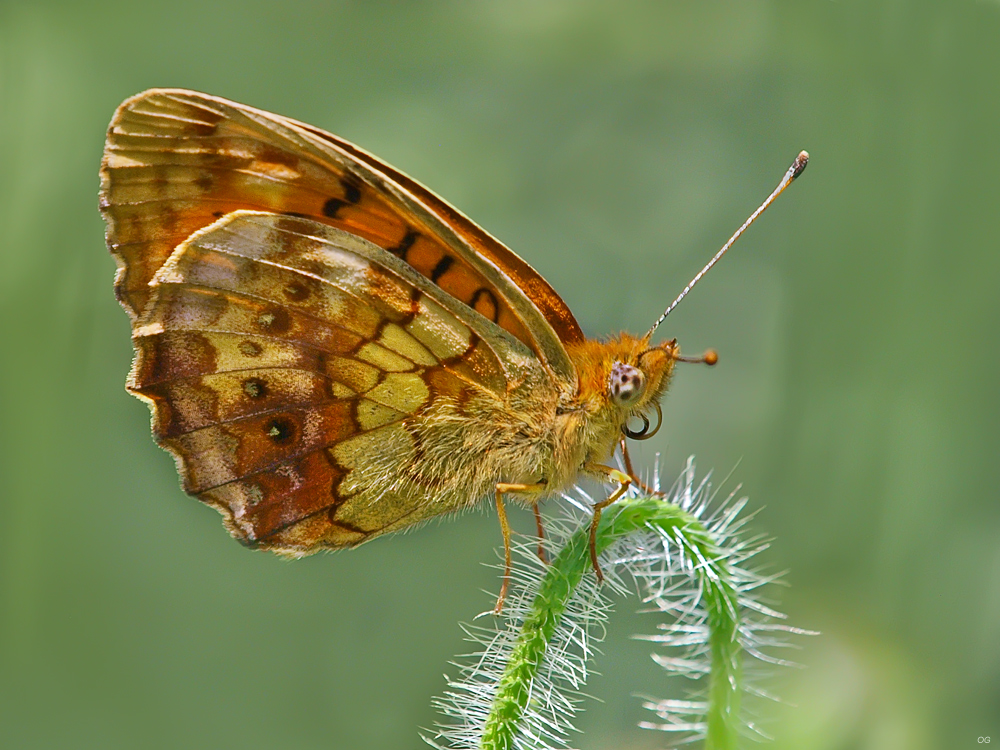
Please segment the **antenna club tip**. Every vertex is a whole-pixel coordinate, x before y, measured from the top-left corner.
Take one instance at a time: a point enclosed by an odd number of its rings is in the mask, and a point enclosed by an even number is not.
[[[713,366],[717,364],[719,359],[717,351],[713,349],[709,349],[704,353],[702,358],[705,364],[709,366]]]
[[[809,158],[808,152],[803,150],[798,155],[794,161],[790,169],[791,175],[791,179],[795,179],[802,174],[808,164]]]

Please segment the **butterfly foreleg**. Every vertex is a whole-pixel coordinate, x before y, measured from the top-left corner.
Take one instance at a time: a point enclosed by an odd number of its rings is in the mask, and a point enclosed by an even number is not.
[[[529,492],[536,493],[545,490],[547,485],[543,483],[522,484],[518,483],[496,483],[495,488],[495,495],[497,510],[503,536],[504,546],[505,565],[502,585],[493,613],[499,615],[502,611],[509,584],[511,568],[511,531],[508,521],[503,500],[503,494],[511,492]],[[540,527],[540,516],[535,515]],[[537,515],[537,504],[535,505]]]
[[[606,499],[592,505],[593,515],[589,538],[589,546],[591,561],[599,583],[603,582],[603,575],[598,562],[596,550],[596,534],[602,510],[623,496],[632,482],[632,477],[616,469],[599,464],[588,464],[583,467],[588,472],[604,475],[607,480],[620,483],[618,487]]]

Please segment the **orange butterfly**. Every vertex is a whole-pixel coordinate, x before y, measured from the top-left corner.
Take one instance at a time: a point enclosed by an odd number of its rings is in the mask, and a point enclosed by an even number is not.
[[[582,473],[619,484],[616,492],[595,507],[592,535],[602,508],[622,494],[634,476],[603,465],[626,436],[644,437],[680,354],[675,340],[652,346],[651,335],[667,313],[642,337],[621,334],[606,341],[587,340],[564,302],[528,264],[431,191],[357,147],[318,128],[215,97],[184,90],[150,90],[123,102],[110,124],[101,171],[100,207],[107,223],[107,244],[118,262],[115,295],[131,317],[136,356],[126,388],[151,406],[153,436],[175,456],[185,491],[220,511],[229,532],[243,543],[292,556],[345,547],[469,506],[491,493],[496,500],[510,573],[510,533],[502,500],[506,494],[535,508],[542,497],[567,489]],[[766,203],[744,225],[733,240],[806,165],[804,151]],[[642,432],[630,432],[625,424],[635,416],[645,421]],[[713,352],[693,361],[715,362]]]

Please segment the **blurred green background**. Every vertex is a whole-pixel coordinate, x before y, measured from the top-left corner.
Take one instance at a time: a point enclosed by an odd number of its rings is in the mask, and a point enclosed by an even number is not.
[[[131,358],[128,321],[111,294],[113,268],[97,209],[98,167],[107,123],[120,100],[150,86],[191,87],[307,121],[353,140],[429,185],[516,250],[561,292],[590,336],[645,328],[772,187],[800,148],[813,154],[809,170],[671,317],[664,330],[692,352],[718,347],[718,368],[683,367],[665,403],[666,427],[636,455],[649,468],[658,450],[668,477],[693,453],[701,470],[733,475],[760,509],[753,528],[776,537],[764,563],[790,572],[779,600],[795,625],[823,631],[795,655],[808,668],[780,674],[774,688],[797,707],[771,706],[761,721],[778,750],[974,748],[980,736],[1000,743],[1000,346],[1000,262],[996,230],[1000,193],[1000,1],[928,0],[410,3],[290,2],[5,2],[0,12],[0,746],[25,748],[418,748],[451,657],[466,650],[458,624],[489,608],[497,587],[498,524],[491,508],[346,552],[290,563],[242,548],[225,535],[216,513],[181,494],[171,459],[149,437],[147,409],[122,389]],[[614,618],[589,691],[582,748],[664,748],[670,738],[634,727],[645,716],[633,694],[677,695],[630,634],[649,629],[626,600]],[[530,512],[516,511],[515,525],[530,532]]]

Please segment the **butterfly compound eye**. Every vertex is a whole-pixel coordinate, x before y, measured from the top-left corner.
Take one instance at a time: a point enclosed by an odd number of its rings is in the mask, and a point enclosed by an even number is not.
[[[619,362],[615,362],[612,367],[608,388],[609,395],[612,401],[620,406],[626,407],[634,405],[642,395],[645,384],[645,377],[642,371],[636,367]]]

